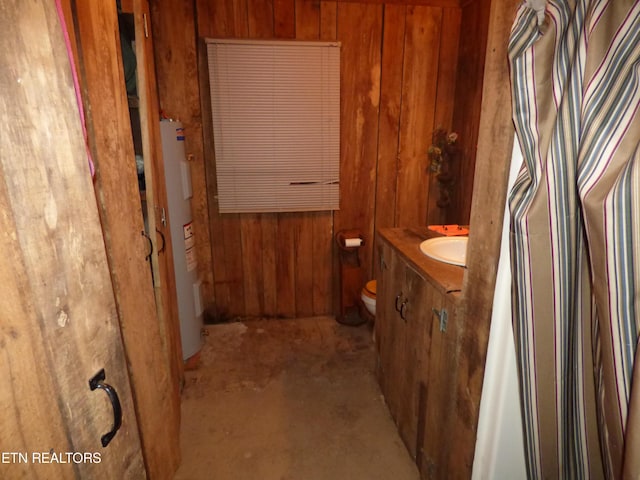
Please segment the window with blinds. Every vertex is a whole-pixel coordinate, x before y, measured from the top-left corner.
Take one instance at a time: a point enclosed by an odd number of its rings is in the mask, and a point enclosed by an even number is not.
[[[340,98],[340,44],[323,42],[224,40],[207,39],[207,46],[219,209],[223,213],[338,210],[339,206]]]

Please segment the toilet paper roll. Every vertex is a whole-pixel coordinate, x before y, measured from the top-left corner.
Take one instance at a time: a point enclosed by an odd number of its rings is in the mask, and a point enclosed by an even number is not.
[[[345,241],[345,247],[358,247],[362,245],[362,239],[360,238],[347,238],[343,241]]]

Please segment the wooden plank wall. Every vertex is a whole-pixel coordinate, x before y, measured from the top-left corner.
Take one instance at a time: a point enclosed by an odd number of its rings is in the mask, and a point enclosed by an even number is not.
[[[468,262],[462,290],[463,296],[457,322],[454,326],[460,353],[455,360],[455,373],[457,388],[454,414],[447,419],[448,427],[454,434],[450,442],[460,448],[449,452],[447,472],[451,478],[462,478],[463,469],[472,465],[479,416],[480,402],[487,353],[502,232],[502,225],[514,137],[512,118],[509,71],[507,52],[510,30],[519,4],[517,0],[491,2],[487,12],[488,33],[481,107],[482,119],[478,133],[478,152],[471,215],[469,248],[467,254]]]
[[[201,128],[204,141],[189,138],[188,151],[194,153],[194,193],[197,205],[194,217],[197,230],[210,234],[210,257],[203,242],[199,255],[199,266],[204,277],[206,300],[232,315],[296,317],[334,313],[337,303],[337,258],[334,248],[334,234],[342,229],[360,229],[367,240],[360,253],[366,279],[373,277],[372,258],[375,228],[444,222],[444,215],[433,206],[426,153],[433,129],[439,125],[450,127],[454,113],[454,93],[462,10],[453,2],[428,2],[439,6],[404,4],[400,2],[289,0],[195,0],[195,7],[179,0],[153,0],[152,7],[161,107],[169,114],[191,124],[194,132]],[[334,212],[307,213],[219,215],[216,204],[215,160],[213,155],[205,65],[200,61],[200,86],[193,83],[195,50],[204,37],[339,40],[342,44],[341,105],[341,210]],[[200,88],[200,101],[193,93]]]
[[[455,108],[452,129],[460,134],[462,152],[459,161],[456,186],[448,212],[447,219],[448,223],[468,224],[470,220],[472,197],[481,111],[484,68],[485,68],[487,39],[489,32],[489,14],[492,0],[477,0],[466,3],[462,10],[457,82],[455,88]]]

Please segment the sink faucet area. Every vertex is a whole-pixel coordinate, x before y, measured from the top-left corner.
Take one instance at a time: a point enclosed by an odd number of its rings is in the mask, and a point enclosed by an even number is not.
[[[423,241],[420,245],[420,250],[425,255],[436,260],[453,265],[462,266],[466,266],[466,255],[468,236],[444,237],[431,238]]]

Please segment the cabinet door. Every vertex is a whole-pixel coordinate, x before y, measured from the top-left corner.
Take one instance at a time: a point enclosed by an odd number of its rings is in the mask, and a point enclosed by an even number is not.
[[[113,291],[71,76],[54,2],[39,0],[28,2],[9,0],[2,5],[0,53],[5,65],[1,74],[0,114],[3,127],[0,143],[0,242],[3,246],[0,265],[0,426],[1,478],[146,478]],[[121,425],[106,447],[100,440],[118,425],[117,395],[122,416]],[[104,368],[105,380],[92,390],[89,380]],[[6,458],[6,451],[16,454]]]
[[[447,311],[447,327],[442,328],[439,316],[433,311],[430,319],[431,331],[430,350],[427,361],[423,363],[422,371],[424,376],[421,385],[421,404],[418,428],[418,448],[416,461],[423,479],[438,479],[447,477],[447,454],[452,451],[451,445],[455,445],[455,439],[451,436],[453,429],[448,427],[458,414],[455,396],[457,385],[457,357],[458,345],[455,337],[456,311],[456,294],[444,295],[434,290],[428,295],[437,311]]]
[[[400,309],[399,315],[401,320],[398,324],[403,330],[403,342],[396,351],[396,362],[399,373],[397,381],[398,410],[396,416],[396,421],[400,434],[412,457],[416,458],[419,410],[420,402],[420,388],[422,377],[423,363],[427,360],[430,337],[430,330],[424,327],[430,326],[430,312],[429,305],[425,298],[428,291],[427,282],[421,275],[408,265],[403,263],[403,278],[402,297],[399,301]]]
[[[377,375],[383,395],[391,413],[395,419],[398,408],[396,390],[397,361],[395,354],[398,343],[404,340],[399,338],[403,333],[399,328],[398,322],[399,318],[396,309],[396,298],[401,292],[401,266],[398,262],[397,255],[386,242],[379,242],[378,247],[378,253],[380,260],[380,275],[377,280],[377,293],[375,331],[377,354]]]
[[[430,340],[431,316],[429,301],[424,297],[428,294],[427,282],[412,268],[385,242],[378,244],[381,258],[381,273],[379,278],[376,325],[376,340],[378,351],[378,376],[382,391],[391,414],[397,424],[400,435],[412,457],[415,458],[417,449],[421,384],[424,382],[423,363],[427,361]]]

